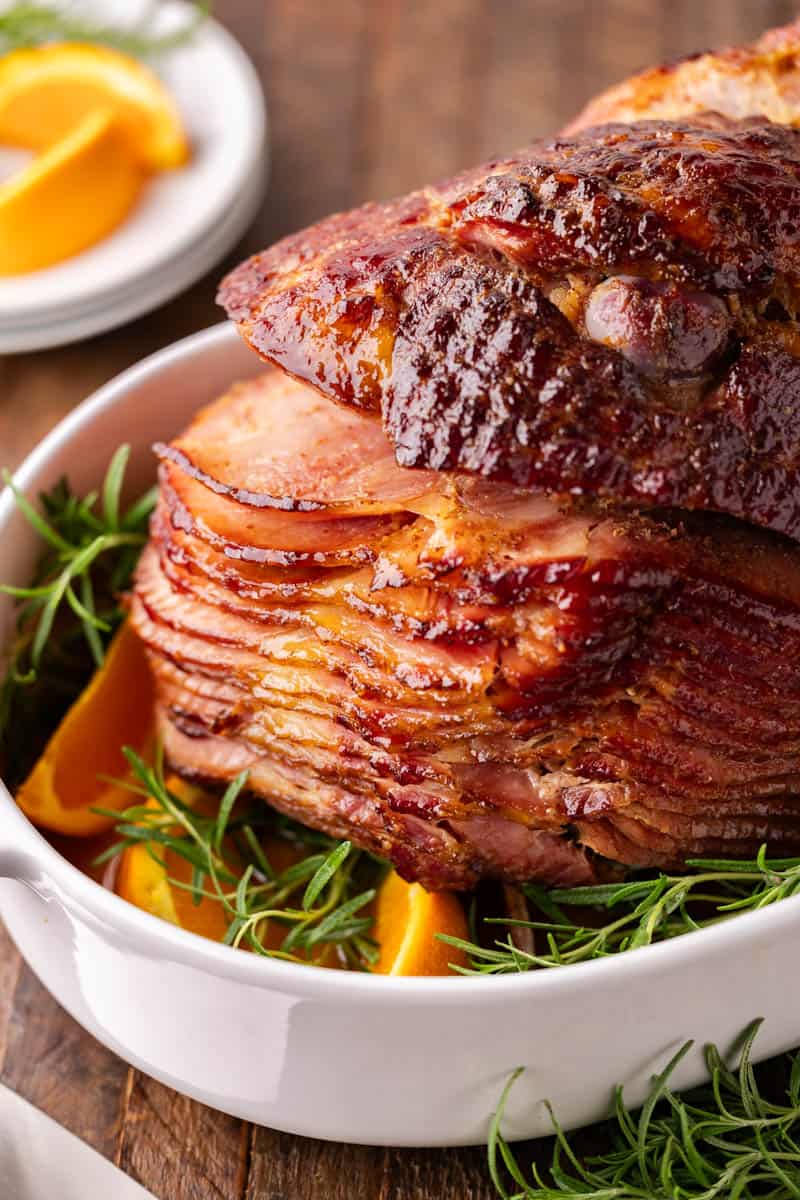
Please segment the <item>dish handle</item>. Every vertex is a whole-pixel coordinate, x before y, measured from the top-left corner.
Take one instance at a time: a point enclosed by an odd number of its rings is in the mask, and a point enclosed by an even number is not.
[[[41,892],[39,884],[42,874],[33,847],[26,844],[26,822],[22,819],[13,801],[0,783],[0,879],[11,879],[26,884]]]
[[[40,873],[32,856],[24,850],[6,843],[4,831],[0,830],[0,879],[8,879],[24,883],[39,891],[40,889],[34,883]]]

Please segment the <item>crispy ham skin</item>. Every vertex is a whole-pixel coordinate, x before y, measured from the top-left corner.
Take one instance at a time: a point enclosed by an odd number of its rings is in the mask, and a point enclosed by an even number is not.
[[[388,857],[404,875],[433,888],[469,888],[482,876],[570,885],[592,881],[603,858],[637,866],[674,865],[693,855],[750,853],[767,839],[774,848],[800,849],[800,563],[789,540],[716,516],[658,511],[645,516],[584,504],[577,506],[459,473],[413,471],[398,466],[376,416],[344,409],[273,369],[210,406],[170,447],[161,447],[161,497],[131,603],[132,622],[147,646],[158,687],[161,730],[172,765],[186,776],[222,784],[247,767],[252,790],[284,813]],[[279,419],[288,411],[304,412],[303,421]]]
[[[725,513],[800,539],[800,342],[798,324],[800,130],[791,127],[798,117],[800,23],[765,36],[754,48],[708,55],[640,77],[601,98],[559,139],[534,145],[386,205],[369,204],[289,237],[236,269],[221,286],[220,301],[258,354],[340,403],[379,414],[401,466],[469,472],[539,491],[610,499],[637,508],[669,506]]]

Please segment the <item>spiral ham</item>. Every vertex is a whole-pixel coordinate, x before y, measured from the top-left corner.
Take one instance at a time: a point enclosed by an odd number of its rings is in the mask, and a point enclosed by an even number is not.
[[[139,568],[131,618],[148,648],[159,688],[162,732],[172,763],[187,775],[222,783],[247,767],[251,788],[294,818],[367,846],[430,887],[469,887],[482,875],[560,883],[589,882],[600,856],[635,865],[679,862],[688,854],[737,854],[763,842],[794,847],[800,839],[794,795],[800,781],[800,581],[796,551],[785,541],[720,518],[606,513],[602,508],[575,508],[501,484],[481,484],[462,474],[413,472],[396,465],[375,417],[346,411],[273,370],[207,408],[171,447],[161,447],[162,490],[151,541]],[[346,495],[330,476],[315,477],[316,421],[287,427],[276,421],[276,405],[325,405],[324,422],[337,450],[380,485]],[[293,476],[279,476],[251,450],[257,444],[278,462],[291,442]],[[218,431],[229,426],[223,454]]]
[[[158,446],[161,494],[131,601],[131,617],[153,663],[165,749],[176,771],[220,786],[247,768],[250,790],[293,818],[371,849],[429,888],[469,888],[482,877],[571,885],[593,881],[614,864],[673,867],[692,857],[800,850],[800,347],[797,330],[800,119],[799,23],[742,50],[707,55],[639,77],[595,101],[564,135],[397,201],[335,216],[244,263],[223,283],[221,298],[246,339],[269,364],[261,378],[234,387],[169,445]]]

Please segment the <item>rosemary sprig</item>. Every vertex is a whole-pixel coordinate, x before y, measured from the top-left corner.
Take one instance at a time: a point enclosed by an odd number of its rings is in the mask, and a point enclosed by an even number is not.
[[[20,510],[39,536],[43,551],[29,587],[0,584],[0,592],[13,597],[18,605],[17,631],[5,655],[7,668],[0,684],[0,755],[6,757],[8,732],[13,723],[15,736],[13,775],[20,778],[31,762],[31,754],[41,745],[42,731],[50,730],[87,681],[93,666],[102,665],[104,649],[123,616],[117,596],[128,587],[134,567],[147,537],[148,520],[155,501],[155,491],[149,491],[122,512],[121,498],[130,450],[125,444],[116,451],[110,463],[100,493],[92,492],[80,499],[63,480],[40,498],[41,512],[18,490],[8,471],[2,472],[2,480],[11,491]]]
[[[53,41],[66,41],[102,44],[140,58],[152,58],[177,48],[190,41],[211,11],[211,0],[202,0],[194,5],[195,13],[187,23],[167,34],[154,34],[150,28],[156,6],[151,5],[136,24],[129,27],[112,26],[83,17],[73,4],[65,3],[44,4],[21,0],[0,15],[0,54]]]
[[[471,966],[456,969],[465,974],[505,974],[587,961],[661,941],[719,923],[736,914],[757,909],[800,894],[800,858],[769,859],[763,846],[754,860],[692,860],[687,865],[687,874],[634,879],[618,883],[549,891],[534,885],[522,885],[529,904],[541,919],[526,921],[500,917],[484,918],[483,925],[521,926],[534,931],[538,944],[534,952],[523,950],[508,935],[487,945],[440,935],[442,940],[467,952]],[[607,910],[615,911],[612,920],[602,919]]]
[[[366,970],[377,958],[377,946],[369,935],[373,919],[367,911],[386,868],[384,864],[346,842],[338,842],[272,813],[262,802],[243,809],[237,802],[246,783],[246,774],[240,775],[227,789],[214,815],[204,815],[185,803],[167,785],[160,751],[152,767],[130,749],[124,750],[134,776],[133,789],[150,802],[134,805],[116,816],[117,841],[97,861],[104,862],[127,847],[142,843],[161,864],[168,849],[193,866],[190,885],[171,877],[171,886],[188,889],[198,904],[204,897],[221,903],[229,920],[225,943],[264,955],[300,962],[331,962],[332,951],[341,966]],[[298,861],[278,873],[270,862],[263,846],[268,835],[298,845],[303,852]],[[284,926],[286,931],[278,948],[265,945],[266,927]]]
[[[615,1117],[602,1131],[610,1144],[602,1153],[581,1158],[550,1110],[556,1137],[552,1160],[546,1173],[534,1164],[531,1180],[526,1179],[516,1155],[500,1134],[503,1112],[519,1070],[509,1080],[491,1124],[488,1148],[489,1172],[500,1198],[509,1200],[679,1200],[800,1200],[800,1050],[770,1065],[781,1075],[775,1095],[764,1095],[752,1065],[752,1047],[761,1022],[755,1020],[742,1037],[737,1070],[731,1071],[714,1045],[704,1051],[709,1077],[708,1084],[681,1097],[670,1091],[670,1078],[693,1044],[688,1041],[653,1081],[647,1101],[637,1113],[626,1113],[622,1088],[615,1089]],[[515,1186],[508,1192],[505,1172]]]

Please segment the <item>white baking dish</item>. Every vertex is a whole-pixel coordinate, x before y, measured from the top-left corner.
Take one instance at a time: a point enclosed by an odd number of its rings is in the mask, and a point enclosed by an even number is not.
[[[697,1039],[699,1049],[682,1063],[676,1083],[692,1085],[704,1075],[699,1046],[713,1039],[726,1048],[753,1017],[767,1018],[756,1048],[762,1058],[800,1043],[800,900],[792,900],[676,941],[595,962],[514,977],[421,979],[364,976],[271,961],[206,941],[138,911],[87,878],[56,853],[25,819],[0,784],[0,911],[27,962],[63,1006],[102,1042],[139,1068],[187,1094],[234,1115],[283,1130],[341,1141],[394,1145],[450,1145],[480,1142],[507,1074],[519,1064],[527,1068],[508,1105],[507,1133],[514,1138],[550,1132],[542,1099],[549,1098],[567,1128],[592,1121],[606,1114],[614,1083],[624,1083],[629,1101],[642,1100],[649,1077],[688,1036]],[[96,485],[118,443],[132,442],[135,483],[143,485],[152,477],[151,442],[172,436],[199,406],[261,367],[230,326],[220,325],[164,350],[107,385],[63,422],[26,461],[16,478],[31,498],[66,473],[79,489]],[[7,493],[0,498],[0,581],[26,583],[38,550],[33,535]],[[8,634],[13,619],[10,603],[0,597],[0,638]]]

